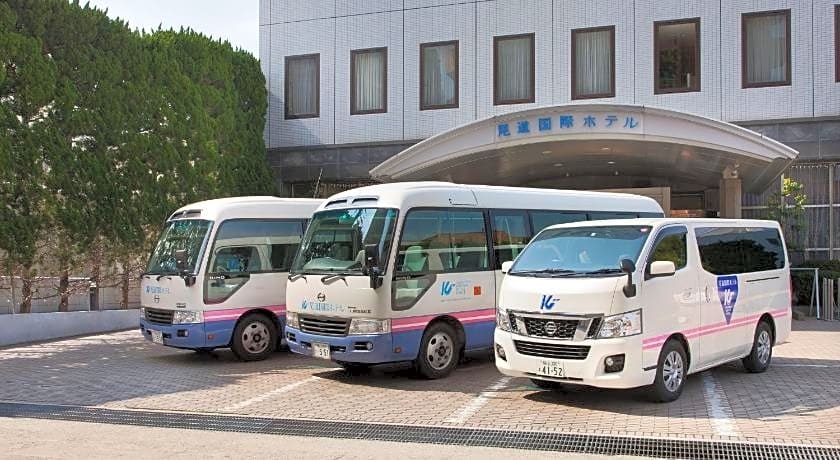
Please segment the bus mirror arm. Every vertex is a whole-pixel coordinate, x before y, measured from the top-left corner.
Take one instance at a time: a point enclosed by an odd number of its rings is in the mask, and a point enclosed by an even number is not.
[[[626,297],[631,298],[636,296],[636,286],[633,282],[633,274],[636,269],[635,263],[629,259],[622,259],[620,262],[620,267],[621,271],[627,275],[627,284],[623,288],[623,292]]]
[[[379,288],[383,282],[379,267],[379,248],[377,244],[366,244],[364,247],[364,271],[370,278],[370,286],[373,290]]]
[[[184,271],[179,274],[179,276],[184,280],[185,286],[189,287],[195,284],[196,280],[196,276],[192,274],[185,271]]]

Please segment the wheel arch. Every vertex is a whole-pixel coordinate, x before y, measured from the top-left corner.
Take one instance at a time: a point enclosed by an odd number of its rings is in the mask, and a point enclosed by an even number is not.
[[[281,325],[277,314],[265,308],[255,308],[247,311],[238,317],[231,331],[231,337],[229,345],[232,345],[235,335],[236,328],[245,320],[249,317],[257,315],[261,315],[267,317],[275,327],[276,337],[278,344],[281,340],[283,332],[280,328]]]
[[[692,359],[692,350],[689,342],[685,336],[681,333],[675,333],[668,337],[668,338],[664,343],[671,341],[676,341],[682,345],[684,350],[686,354],[687,363],[686,368],[686,372],[691,369]]]
[[[759,319],[756,325],[756,327],[763,322],[767,323],[770,329],[772,336],[772,343],[776,343],[775,342],[777,335],[776,329],[776,325],[772,315],[766,311]]]
[[[429,328],[438,323],[445,323],[451,326],[455,330],[457,335],[456,340],[458,340],[460,356],[463,356],[466,344],[466,333],[463,324],[456,318],[450,315],[440,315],[429,322],[424,330],[424,335]]]

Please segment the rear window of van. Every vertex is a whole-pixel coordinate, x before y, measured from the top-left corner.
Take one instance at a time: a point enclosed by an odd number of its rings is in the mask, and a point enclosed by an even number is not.
[[[716,275],[739,274],[772,270],[784,268],[785,264],[784,244],[778,230],[774,228],[714,227],[702,227],[695,230],[702,265],[705,270]]]

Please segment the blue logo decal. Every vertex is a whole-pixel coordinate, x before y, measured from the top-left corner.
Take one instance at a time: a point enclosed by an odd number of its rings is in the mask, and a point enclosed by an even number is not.
[[[556,303],[556,299],[553,298],[553,295],[543,295],[541,301],[540,310],[549,310],[553,309]]]
[[[455,286],[454,283],[448,281],[444,281],[441,286],[441,295],[446,296],[451,295]]]
[[[304,299],[301,303],[301,310],[306,310],[308,305],[308,302],[305,300]]]
[[[731,275],[729,276],[722,276],[717,278],[717,286],[719,298],[727,324],[729,324],[737,301],[739,287],[737,275]]]

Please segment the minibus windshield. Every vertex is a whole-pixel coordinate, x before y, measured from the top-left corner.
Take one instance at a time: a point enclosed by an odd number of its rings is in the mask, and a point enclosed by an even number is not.
[[[208,220],[187,219],[185,220],[175,220],[167,223],[155,248],[150,258],[146,273],[150,275],[157,274],[175,274],[185,271],[189,273],[195,273],[197,264],[201,251],[210,229],[212,222]],[[176,252],[180,250],[185,251],[186,259],[186,266],[179,270]]]
[[[298,253],[292,266],[291,273],[340,273],[352,275],[361,275],[364,263],[365,245],[376,244],[379,249],[379,269],[383,270],[393,235],[398,210],[379,208],[353,208],[320,211],[314,215],[309,225]]]
[[[553,229],[545,230],[536,237],[517,258],[509,274],[520,276],[569,277],[576,276],[603,276],[618,275],[622,273],[619,267],[621,259],[636,261],[650,233],[651,226],[599,226]]]

